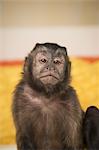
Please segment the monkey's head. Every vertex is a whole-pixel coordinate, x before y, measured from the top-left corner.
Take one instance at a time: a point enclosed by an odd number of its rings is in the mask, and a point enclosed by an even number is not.
[[[69,84],[70,74],[70,63],[69,59],[67,55],[67,51],[65,47],[62,47],[56,44],[52,43],[46,43],[42,44],[36,44],[36,45],[33,50],[32,50],[28,56],[25,61],[24,70],[24,76],[25,80],[29,83],[31,87],[37,90],[42,91],[46,93],[54,93],[55,89],[57,92],[61,89],[64,88]]]

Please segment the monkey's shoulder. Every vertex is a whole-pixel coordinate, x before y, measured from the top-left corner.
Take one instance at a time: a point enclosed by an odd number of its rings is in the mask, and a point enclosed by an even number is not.
[[[44,99],[41,95],[31,88],[27,83],[22,80],[16,85],[16,87],[14,91],[13,99],[14,103],[19,105],[22,106],[20,105],[24,106],[24,108],[29,106],[29,107],[33,108],[31,107],[36,106],[34,107],[38,106],[37,107],[42,105],[43,104],[42,99],[43,98]]]
[[[64,104],[65,102],[65,105],[69,107],[69,106],[73,108],[71,109],[77,109],[82,110],[78,97],[75,89],[71,86],[70,85],[67,89],[66,88],[62,94],[60,94],[60,99]]]
[[[78,97],[76,92],[74,88],[70,86],[68,88],[63,91],[60,95],[60,98],[65,101],[69,99],[72,101],[78,101]]]

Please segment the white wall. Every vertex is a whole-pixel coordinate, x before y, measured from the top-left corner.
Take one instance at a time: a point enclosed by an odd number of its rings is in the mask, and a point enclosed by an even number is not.
[[[0,60],[5,59],[23,59],[26,54],[32,49],[37,42],[55,42],[59,44],[67,47],[69,55],[80,56],[87,56],[85,55],[91,56],[95,56],[99,55],[99,26],[89,26],[85,27],[52,27],[26,28],[3,28],[1,29],[2,35],[0,47]]]
[[[85,1],[81,0],[46,0],[48,1],[42,0],[6,0],[1,0],[0,3],[0,60],[13,59],[23,59],[27,54],[34,46],[37,42],[55,42],[63,46],[66,46],[70,55],[75,56],[99,56],[99,1],[95,0],[89,0]]]

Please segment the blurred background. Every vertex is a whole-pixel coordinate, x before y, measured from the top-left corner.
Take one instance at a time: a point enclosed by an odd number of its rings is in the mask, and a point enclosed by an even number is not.
[[[0,144],[2,145],[15,144],[15,131],[12,119],[11,112],[12,93],[16,84],[19,80],[21,76],[20,73],[22,70],[23,61],[25,56],[32,50],[36,43],[53,42],[67,47],[68,53],[72,62],[72,84],[77,91],[78,96],[82,107],[85,111],[88,106],[93,105],[99,107],[99,1],[97,0],[0,0]],[[0,147],[3,149],[3,146]]]

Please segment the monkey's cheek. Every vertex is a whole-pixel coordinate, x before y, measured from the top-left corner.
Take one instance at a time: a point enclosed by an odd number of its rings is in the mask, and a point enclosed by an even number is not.
[[[55,78],[51,76],[47,76],[49,77],[45,77],[40,79],[42,83],[46,85],[46,84],[50,84],[54,85],[58,83],[58,79]]]

